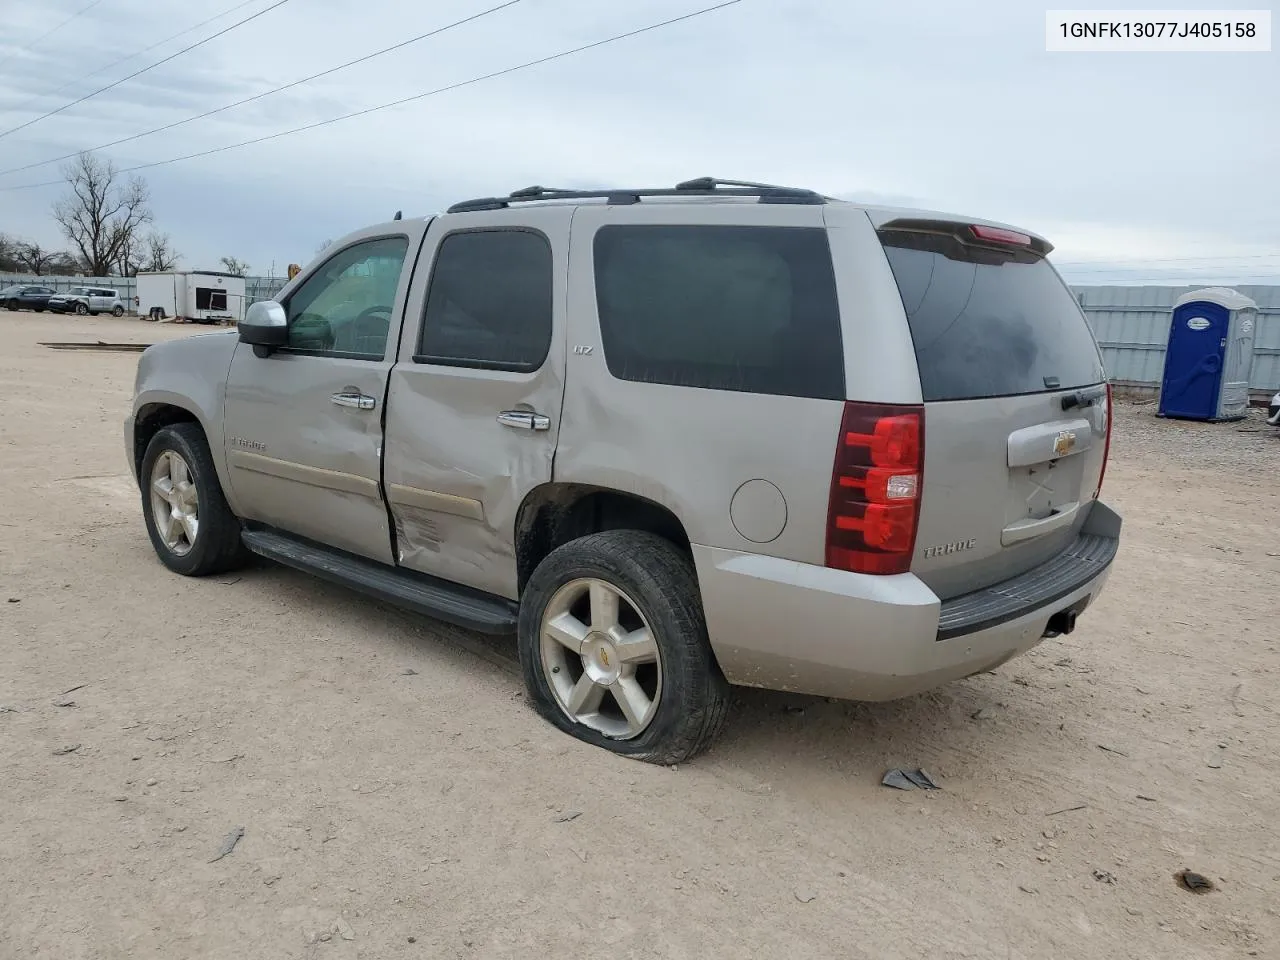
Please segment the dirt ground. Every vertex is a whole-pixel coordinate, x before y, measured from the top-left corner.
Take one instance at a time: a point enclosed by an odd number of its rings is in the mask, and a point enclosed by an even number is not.
[[[1212,426],[1159,421],[1152,406],[1122,405],[1104,495],[1125,517],[1123,545],[1109,588],[1072,636],[1053,640],[997,671],[902,703],[863,705],[740,690],[723,740],[699,760],[672,770],[621,760],[558,734],[527,707],[510,648],[377,605],[296,573],[266,566],[198,582],[168,574],[153,557],[120,443],[137,355],[52,352],[37,340],[151,340],[200,332],[184,327],[0,313],[0,958],[615,958],[1220,958],[1280,956],[1280,753],[1277,749],[1280,559],[1280,439],[1260,421]],[[892,766],[924,766],[943,789],[903,794],[878,784]],[[1183,867],[1210,877],[1218,890],[1195,896],[1174,883]],[[213,859],[237,828],[244,836],[226,857]]]

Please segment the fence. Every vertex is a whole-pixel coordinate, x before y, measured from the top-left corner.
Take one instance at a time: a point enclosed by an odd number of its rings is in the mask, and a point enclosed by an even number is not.
[[[1196,287],[1182,286],[1076,286],[1072,287],[1102,348],[1108,373],[1114,382],[1131,387],[1156,389],[1161,381],[1172,306],[1178,297]],[[1280,389],[1280,286],[1241,285],[1235,288],[1259,303],[1251,383],[1253,393],[1271,395]],[[0,287],[18,283],[43,285],[61,292],[77,286],[113,286],[128,303],[136,296],[136,279],[116,277],[36,277],[14,274],[0,274]],[[288,280],[280,277],[247,277],[246,282],[246,305],[275,296]]]
[[[1198,287],[1186,286],[1078,286],[1073,288],[1103,351],[1107,372],[1114,383],[1155,391],[1161,382],[1172,307],[1177,298]],[[1251,389],[1254,394],[1270,396],[1280,389],[1280,286],[1239,285],[1232,287],[1257,302],[1259,313],[1255,334]]]

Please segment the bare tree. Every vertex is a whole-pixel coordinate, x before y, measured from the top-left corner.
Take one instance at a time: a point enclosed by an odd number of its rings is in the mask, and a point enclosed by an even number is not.
[[[247,275],[249,268],[249,264],[237,258],[228,256],[229,257],[222,257],[220,261],[226,272],[235,276],[243,277]]]
[[[85,152],[63,169],[71,192],[55,203],[53,213],[63,232],[78,251],[85,267],[92,276],[104,276],[120,266],[122,249],[130,245],[139,227],[152,221],[149,205],[149,191],[144,181],[134,176],[121,183],[115,165],[110,161]]]
[[[18,241],[0,232],[0,271],[15,272],[20,266],[16,256],[19,245]]]
[[[19,243],[15,253],[15,258],[19,265],[25,270],[36,276],[41,276],[45,274],[51,261],[59,255],[54,251],[46,250],[37,242]]]
[[[173,246],[169,235],[152,231],[146,238],[141,270],[153,272],[160,272],[173,270],[182,257]]]
[[[115,268],[116,273],[122,277],[131,277],[136,275],[141,266],[141,262],[145,252],[145,240],[140,235],[137,229],[129,229],[121,237],[118,246]]]

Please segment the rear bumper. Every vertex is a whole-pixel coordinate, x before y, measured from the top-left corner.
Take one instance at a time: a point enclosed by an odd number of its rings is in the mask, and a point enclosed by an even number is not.
[[[763,556],[694,545],[693,550],[712,647],[727,678],[735,684],[860,700],[888,700],[921,692],[955,679],[990,670],[1035,646],[1041,639],[1075,623],[1073,618],[1098,597],[1107,579],[1119,542],[1120,518],[1102,503],[1095,503],[1081,536],[1062,554],[1014,579],[944,603],[915,575],[867,576]]]

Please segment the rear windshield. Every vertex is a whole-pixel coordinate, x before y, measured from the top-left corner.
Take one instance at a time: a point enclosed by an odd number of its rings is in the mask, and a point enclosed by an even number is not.
[[[1067,287],[1044,258],[1028,250],[974,245],[947,234],[886,228],[879,233],[903,302],[915,348],[925,402],[1026,394],[1093,385],[1104,379],[1100,354],[1083,314]]]

